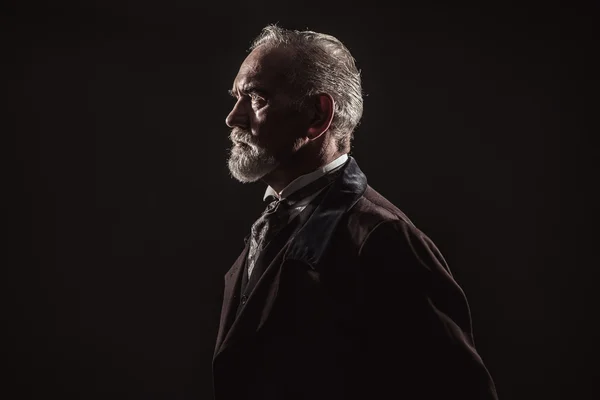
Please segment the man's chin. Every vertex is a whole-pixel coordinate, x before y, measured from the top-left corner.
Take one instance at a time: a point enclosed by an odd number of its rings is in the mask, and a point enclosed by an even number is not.
[[[229,170],[232,177],[238,181],[242,183],[251,183],[256,182],[260,180],[277,168],[278,164],[246,165],[240,165],[241,163],[236,160],[230,159],[228,163]]]
[[[230,173],[232,177],[241,183],[251,183],[259,181],[262,177],[263,176],[257,175],[252,175],[247,173],[243,173],[234,169],[230,169]]]

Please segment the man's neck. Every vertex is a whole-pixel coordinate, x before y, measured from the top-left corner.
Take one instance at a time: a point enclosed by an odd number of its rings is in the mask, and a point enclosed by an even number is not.
[[[292,162],[282,165],[263,178],[263,181],[266,183],[279,193],[293,181],[299,177],[314,171],[317,169],[327,165],[345,153],[337,150],[333,152],[312,158],[307,157],[303,157],[301,162]]]

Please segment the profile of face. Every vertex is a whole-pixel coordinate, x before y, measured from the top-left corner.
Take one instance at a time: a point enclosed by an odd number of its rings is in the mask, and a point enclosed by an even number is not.
[[[271,48],[267,49],[259,46],[250,53],[242,64],[234,81],[231,93],[235,99],[235,104],[226,119],[227,126],[232,128],[230,138],[232,142],[228,162],[229,171],[234,178],[241,182],[254,182],[265,177],[298,150],[302,138],[306,133],[309,123],[307,116],[291,104],[293,99],[288,77],[291,59],[285,49]]]

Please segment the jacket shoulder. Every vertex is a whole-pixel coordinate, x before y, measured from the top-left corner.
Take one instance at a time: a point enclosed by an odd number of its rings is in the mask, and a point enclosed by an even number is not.
[[[414,228],[412,221],[396,206],[370,186],[367,187],[364,193],[354,206],[348,213],[347,220],[347,226],[351,236],[355,245],[360,246],[372,231],[383,222],[396,221],[407,224]]]

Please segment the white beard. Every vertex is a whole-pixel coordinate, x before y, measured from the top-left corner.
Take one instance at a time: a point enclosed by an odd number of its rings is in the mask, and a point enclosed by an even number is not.
[[[275,169],[279,164],[275,159],[266,149],[258,147],[254,145],[234,144],[230,151],[228,162],[229,171],[234,178],[240,182],[247,183],[256,182]]]

